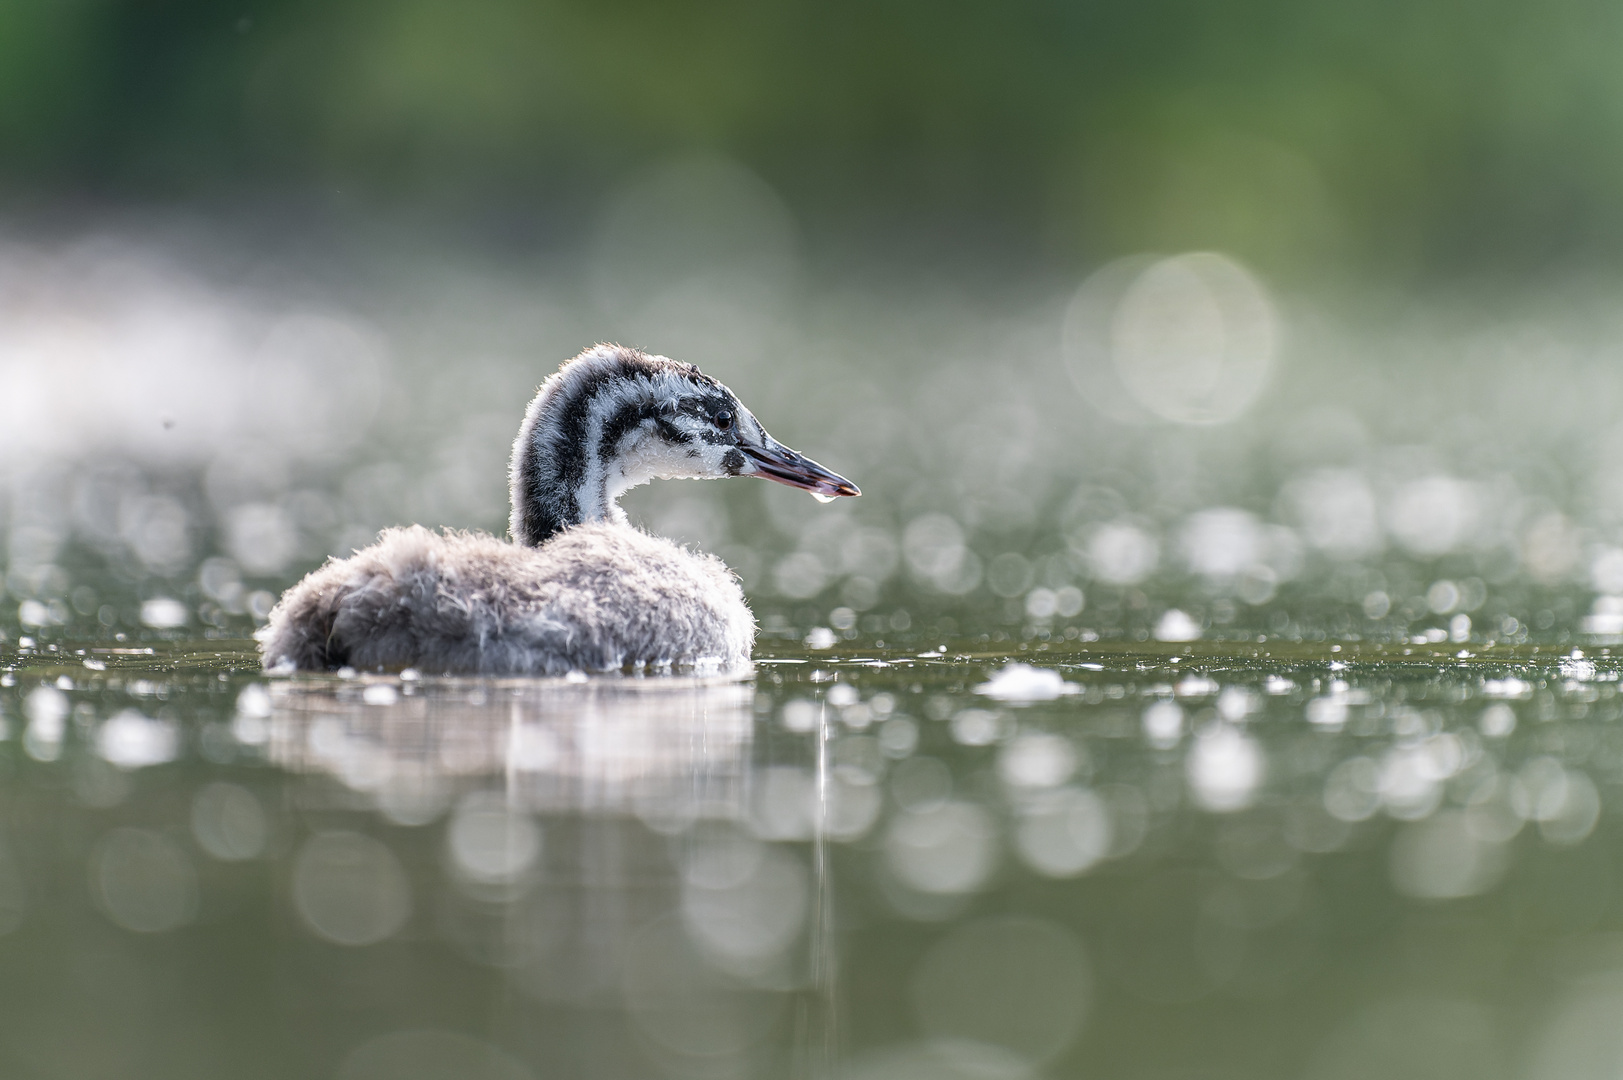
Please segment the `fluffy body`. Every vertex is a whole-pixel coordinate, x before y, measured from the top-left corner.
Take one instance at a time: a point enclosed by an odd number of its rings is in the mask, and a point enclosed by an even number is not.
[[[568,527],[540,547],[525,547],[478,533],[435,533],[420,526],[386,530],[374,545],[316,570],[283,596],[261,634],[265,664],[302,670],[422,668],[427,673],[558,675],[573,671],[616,671],[628,666],[694,663],[732,667],[748,663],[756,626],[736,580],[723,562],[615,522]]]
[[[259,635],[266,667],[305,670],[417,668],[435,674],[556,674],[677,663],[741,666],[748,661],[756,627],[737,582],[721,561],[633,529],[615,500],[627,490],[653,479],[760,475],[826,496],[858,494],[855,486],[772,439],[730,390],[691,365],[617,346],[598,345],[568,361],[538,389],[515,440],[510,469],[512,543],[481,534],[431,532],[418,526],[385,531],[376,544],[319,568],[284,595]]]

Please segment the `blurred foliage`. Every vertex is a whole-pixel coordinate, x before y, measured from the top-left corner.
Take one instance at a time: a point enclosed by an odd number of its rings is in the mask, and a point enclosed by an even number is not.
[[[18,196],[181,199],[270,190],[312,190],[369,208],[405,204],[537,214],[567,232],[571,213],[614,176],[670,154],[699,149],[729,152],[762,173],[817,230],[1011,241],[1070,263],[1144,249],[1224,248],[1270,268],[1453,269],[1603,258],[1623,247],[1623,70],[1616,62],[1623,10],[1596,0],[1368,2],[1253,0],[1027,0],[999,5],[946,0],[686,0],[468,0],[255,0],[235,6],[197,0],[0,0],[0,188]]]

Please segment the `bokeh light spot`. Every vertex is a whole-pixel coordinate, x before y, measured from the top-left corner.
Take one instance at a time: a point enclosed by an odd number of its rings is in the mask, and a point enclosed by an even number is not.
[[[350,831],[335,831],[316,834],[300,848],[293,865],[293,899],[300,916],[318,937],[338,945],[363,946],[383,941],[401,929],[412,911],[409,883],[398,859],[385,845],[369,837]]]
[[[199,903],[199,888],[195,868],[180,847],[162,833],[127,827],[113,830],[99,841],[91,858],[91,884],[94,897],[105,914],[120,927],[142,933],[159,933],[177,929],[194,919]]]

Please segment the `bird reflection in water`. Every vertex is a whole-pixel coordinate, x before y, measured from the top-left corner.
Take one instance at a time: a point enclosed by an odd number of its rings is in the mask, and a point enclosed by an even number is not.
[[[363,944],[429,925],[467,960],[500,970],[550,1029],[589,1059],[589,1075],[632,1074],[652,1059],[669,1067],[744,1074],[821,1068],[831,1050],[832,943],[816,803],[816,762],[804,762],[804,785],[763,784],[787,768],[780,763],[757,774],[753,684],[728,678],[672,677],[652,679],[290,681],[271,684],[265,751],[272,764],[317,780],[298,789],[297,798],[317,826],[295,859],[293,901],[308,931],[336,944]],[[439,864],[433,887],[410,883],[401,868]],[[811,844],[776,844],[784,819],[812,825],[794,838]],[[425,838],[440,847],[436,858],[405,851]],[[357,828],[355,810],[371,821]]]
[[[657,680],[410,680],[272,683],[267,752],[271,762],[295,772],[332,774],[349,790],[373,797],[383,815],[404,825],[432,821],[452,797],[500,778],[507,805],[527,811],[659,811],[726,816],[740,796],[752,738],[754,687],[736,679],[668,677]]]

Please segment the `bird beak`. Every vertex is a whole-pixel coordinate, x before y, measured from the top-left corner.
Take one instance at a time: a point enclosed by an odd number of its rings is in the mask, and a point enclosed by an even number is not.
[[[766,436],[763,447],[741,445],[740,449],[750,458],[755,467],[752,474],[807,491],[820,499],[829,500],[838,496],[857,496],[861,493],[855,485],[812,460]]]

